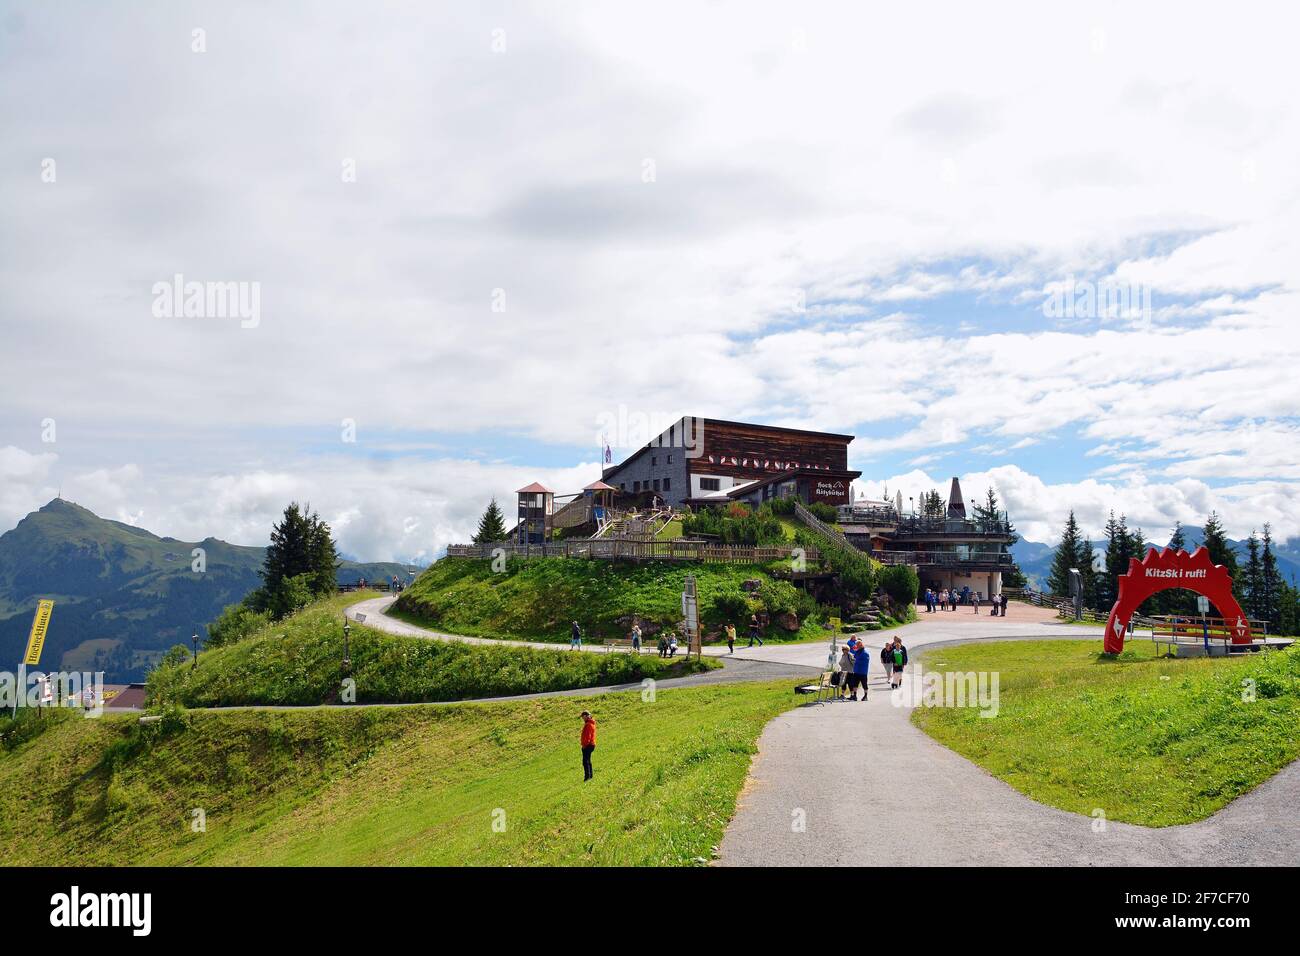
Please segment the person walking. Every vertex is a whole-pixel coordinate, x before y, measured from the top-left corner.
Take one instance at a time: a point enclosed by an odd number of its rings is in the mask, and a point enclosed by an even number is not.
[[[866,702],[868,693],[867,681],[869,672],[870,654],[863,642],[858,642],[855,646],[853,653],[853,669],[849,677],[849,683],[850,699],[855,699],[857,688],[861,685],[862,692],[861,701]]]
[[[1008,597],[1004,591],[1000,596],[1001,616],[1005,618],[1008,605]]]
[[[675,633],[670,636],[668,644],[668,657],[673,658],[678,649],[678,641],[677,636]]]
[[[642,632],[639,623],[634,622],[631,632],[631,638],[633,651],[639,656],[641,652],[642,638]]]
[[[764,646],[761,636],[761,631],[756,613],[751,618],[749,633],[749,643],[748,647],[752,648],[756,640],[760,647]]]
[[[658,641],[658,645],[659,657],[663,658],[667,657],[668,644],[667,639],[663,632],[661,632]]]
[[[734,624],[728,623],[725,627],[726,638],[729,651],[729,654],[734,654],[734,648],[736,637],[736,630]]]
[[[886,640],[880,654],[880,659],[882,667],[882,677],[888,685],[892,682],[892,665],[893,661],[892,648],[892,644],[890,640]]]
[[[572,621],[571,630],[570,650],[581,650],[582,644],[582,631],[577,621]]]
[[[594,774],[592,763],[592,757],[596,744],[596,723],[591,713],[584,710],[581,714],[583,725],[580,740],[584,773],[584,782],[591,780]]]
[[[979,615],[980,600],[978,592],[972,592],[970,596],[971,602],[975,614]]]
[[[893,640],[891,647],[892,663],[891,689],[901,687],[904,669],[908,661],[907,651],[900,638],[896,636]]]
[[[839,676],[839,700],[847,699],[849,688],[849,680],[854,668],[854,657],[850,645],[846,643],[842,648],[838,664]]]

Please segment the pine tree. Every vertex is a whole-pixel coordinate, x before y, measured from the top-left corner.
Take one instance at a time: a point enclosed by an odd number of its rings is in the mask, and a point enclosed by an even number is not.
[[[481,517],[476,534],[472,538],[474,544],[481,544],[492,543],[504,540],[506,536],[506,531],[503,513],[493,497],[489,505]]]
[[[1245,611],[1251,620],[1260,620],[1265,618],[1263,611],[1264,591],[1260,542],[1253,528],[1247,542],[1248,555],[1244,573],[1243,588]]]
[[[1234,596],[1240,601],[1243,596],[1242,582],[1240,578],[1237,554],[1229,543],[1217,512],[1211,512],[1203,529],[1203,546],[1208,550],[1212,564],[1223,565],[1232,579]]]
[[[277,618],[290,613],[314,598],[332,593],[336,588],[336,575],[339,562],[330,527],[306,506],[293,502],[285,510],[281,521],[273,526],[261,573],[263,585],[246,599],[248,606],[259,612],[269,611]]]
[[[1174,530],[1169,541],[1168,548],[1174,550],[1185,550],[1186,546],[1185,532],[1180,522],[1176,522]]]
[[[1003,531],[1003,524],[997,496],[994,489],[990,486],[987,490],[985,503],[974,505],[974,519],[980,531],[986,533],[999,533]]]
[[[946,516],[947,512],[947,507],[940,493],[937,489],[932,489],[923,496],[923,515],[927,518],[942,518]]]
[[[1261,566],[1261,590],[1259,615],[1268,623],[1270,630],[1276,630],[1280,624],[1284,583],[1277,569],[1276,557],[1272,549],[1271,525],[1267,523],[1263,527]]]
[[[1104,560],[1104,572],[1098,583],[1098,596],[1102,607],[1110,607],[1117,599],[1118,577],[1127,572],[1131,548],[1132,544],[1124,515],[1117,521],[1112,510],[1105,528],[1107,544]]]
[[[1082,548],[1079,535],[1079,527],[1073,511],[1071,510],[1054,556],[1052,568],[1047,581],[1050,593],[1060,596],[1070,596],[1070,571],[1074,569],[1083,570]]]
[[[1085,606],[1091,608],[1105,610],[1098,593],[1098,577],[1095,564],[1095,555],[1093,545],[1090,539],[1085,539],[1081,551],[1081,563],[1079,567],[1083,583],[1084,599]]]

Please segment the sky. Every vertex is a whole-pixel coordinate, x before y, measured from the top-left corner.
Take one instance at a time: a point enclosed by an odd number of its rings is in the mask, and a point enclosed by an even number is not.
[[[1300,538],[1300,238],[1300,129],[1295,7],[1231,15],[1205,4],[971,4],[551,3],[0,3],[0,531],[60,493],[100,514],[183,539],[262,544],[288,500],[307,501],[332,524],[343,553],[366,560],[426,560],[471,535],[485,504],[535,480],[567,493],[598,477],[603,432],[620,460],[656,424],[687,414],[850,433],[859,494],[917,496],[960,475],[969,499],[994,486],[1025,539],[1052,544],[1070,508],[1095,538],[1113,508],[1155,541],[1217,509],[1234,538],[1270,523],[1278,539]]]

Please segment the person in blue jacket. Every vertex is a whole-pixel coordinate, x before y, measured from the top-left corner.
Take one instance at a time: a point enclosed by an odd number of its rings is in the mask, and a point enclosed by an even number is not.
[[[860,685],[862,689],[861,701],[866,702],[868,690],[867,683],[870,660],[870,654],[863,642],[859,641],[853,646],[853,670],[849,676],[849,689],[850,699],[855,699],[857,689]]]

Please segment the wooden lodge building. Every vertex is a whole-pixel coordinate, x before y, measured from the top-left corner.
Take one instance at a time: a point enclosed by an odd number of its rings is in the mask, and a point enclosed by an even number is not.
[[[849,543],[883,563],[915,566],[923,587],[967,589],[985,599],[1002,591],[1002,572],[1013,567],[1009,546],[1015,541],[1007,517],[977,520],[968,515],[959,482],[953,477],[945,515],[904,514],[901,493],[894,502],[853,500],[852,483],[862,472],[848,468],[848,447],[854,436],[712,419],[683,418],[620,463],[604,468],[602,476],[561,505],[551,490],[535,483],[519,490],[517,524],[508,537],[517,544],[530,547],[573,532],[601,537],[611,516],[620,533],[652,532],[653,516],[643,530],[647,514],[665,516],[673,509],[724,506],[735,501],[756,507],[777,497],[837,507],[837,529]]]
[[[601,481],[617,490],[620,496],[656,497],[671,507],[726,504],[732,500],[756,505],[773,498],[798,498],[807,503],[818,502],[837,506],[851,502],[851,484],[862,472],[848,469],[847,449],[854,436],[702,418],[683,418],[619,464],[605,468]]]

